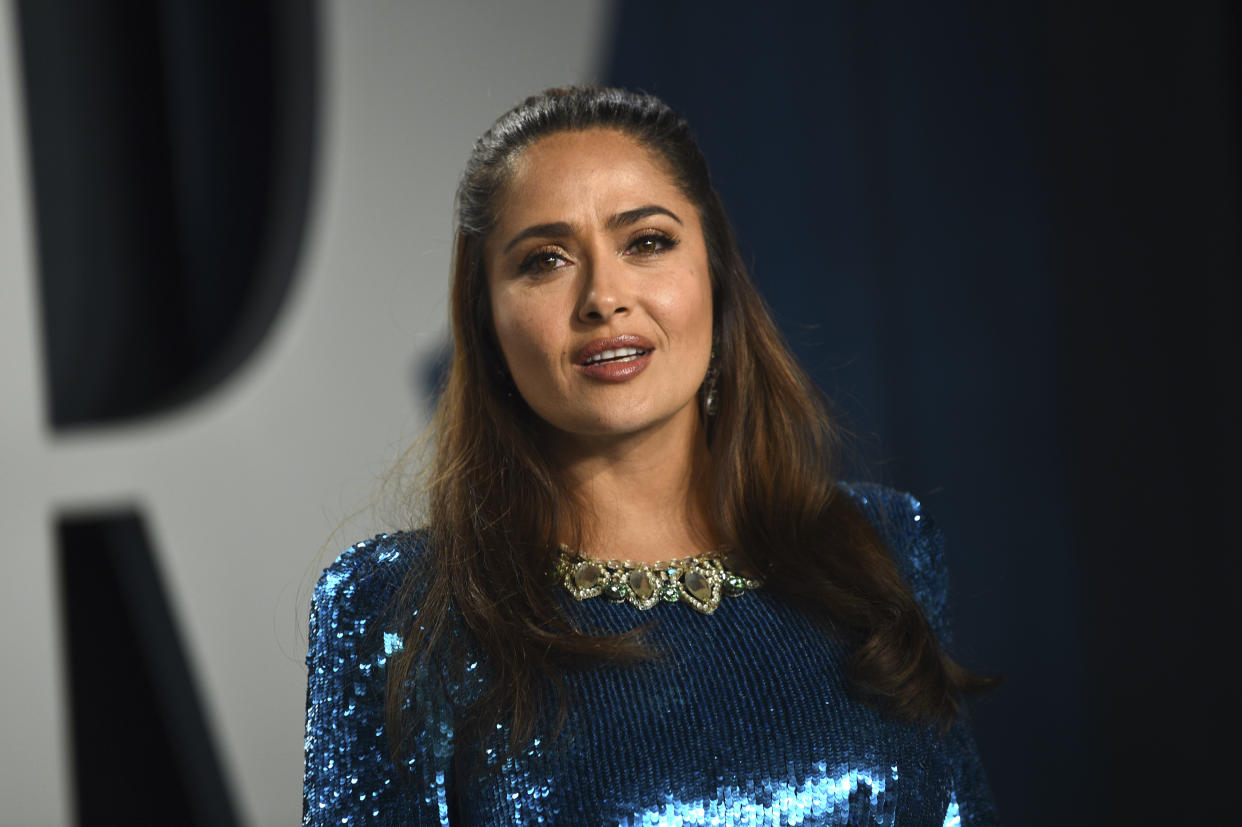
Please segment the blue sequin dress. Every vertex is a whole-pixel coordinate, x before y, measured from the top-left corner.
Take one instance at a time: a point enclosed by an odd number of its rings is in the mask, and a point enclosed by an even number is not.
[[[314,593],[309,637],[304,819],[306,825],[956,825],[982,826],[999,823],[967,720],[961,718],[947,731],[892,720],[851,698],[846,673],[848,650],[762,587],[725,600],[711,616],[680,603],[661,603],[648,611],[598,598],[577,601],[565,593],[565,607],[581,627],[620,632],[657,620],[647,638],[665,657],[636,665],[600,664],[567,676],[575,699],[565,729],[554,742],[545,727],[523,750],[506,756],[504,724],[469,746],[456,739],[463,704],[475,697],[469,684],[486,666],[472,660],[458,681],[422,672],[409,692],[419,726],[402,757],[410,771],[400,773],[389,756],[384,706],[387,657],[402,644],[396,626],[384,618],[394,590],[422,554],[419,534],[383,535],[348,549],[324,573]],[[845,487],[885,539],[939,636],[948,641],[943,537],[913,497],[875,486]]]

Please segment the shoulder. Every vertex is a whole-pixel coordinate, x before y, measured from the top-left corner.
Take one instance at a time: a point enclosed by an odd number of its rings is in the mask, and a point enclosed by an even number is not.
[[[395,783],[398,776],[389,757],[386,722],[387,662],[401,644],[400,628],[390,621],[401,584],[422,559],[425,543],[417,532],[380,535],[346,548],[321,575],[313,593],[306,660],[307,668],[305,759],[303,799],[304,824],[374,823],[367,813],[385,823],[399,823],[379,815],[384,811],[413,810],[406,787]]]
[[[944,538],[935,521],[916,497],[911,494],[873,483],[840,483],[838,487],[867,519],[892,556],[897,566],[929,620],[943,639],[947,635],[948,613],[948,574]]]
[[[904,546],[912,541],[916,542],[937,532],[934,521],[917,498],[912,494],[874,483],[855,483],[843,482],[838,484],[838,488],[849,497],[853,503],[885,540],[899,543]]]
[[[426,564],[426,534],[420,531],[377,535],[346,548],[321,574],[314,590],[312,600],[313,612],[346,610],[354,617],[377,615],[390,604],[409,575]]]

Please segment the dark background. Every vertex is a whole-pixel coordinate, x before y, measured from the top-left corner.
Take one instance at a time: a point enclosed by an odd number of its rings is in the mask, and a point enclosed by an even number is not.
[[[970,667],[1004,675],[1005,685],[972,705],[978,739],[1007,825],[1220,823],[1228,809],[1235,723],[1228,678],[1233,662],[1238,543],[1240,234],[1239,14],[1230,2],[1150,3],[1004,2],[718,3],[620,3],[605,81],[661,94],[694,123],[759,285],[799,357],[834,400],[857,441],[850,472],[917,493],[950,537],[958,657]],[[146,414],[194,394],[228,372],[262,335],[291,278],[310,184],[317,64],[314,5],[307,2],[127,3],[68,16],[69,3],[17,2],[32,154],[51,415],[56,428]],[[192,802],[221,796],[208,736],[184,739],[168,733],[199,732],[192,690],[181,687],[162,735],[119,759],[125,732],[77,732],[78,819],[101,821],[117,813],[110,765],[130,774],[189,767],[208,782],[161,785],[142,806],[207,813]],[[124,595],[159,581],[133,514],[90,523],[61,521],[63,584],[117,581],[74,598],[80,617],[106,624],[106,606],[122,606],[116,641],[137,640],[133,661],[165,673],[177,664],[123,629],[165,609]],[[122,675],[73,687],[75,721],[101,720],[114,700],[163,691]],[[70,648],[71,675],[90,672],[89,652]],[[114,551],[86,561],[101,541]]]
[[[1168,824],[1223,817],[1236,720],[1228,680],[1237,624],[1240,385],[1240,83],[1238,6],[1226,3],[949,2],[830,3],[801,6],[728,2],[699,6],[623,3],[608,81],[658,93],[694,123],[757,280],[797,353],[858,435],[863,473],[919,495],[948,535],[958,654],[967,665],[1005,676],[1005,686],[972,705],[978,739],[1006,824]]]

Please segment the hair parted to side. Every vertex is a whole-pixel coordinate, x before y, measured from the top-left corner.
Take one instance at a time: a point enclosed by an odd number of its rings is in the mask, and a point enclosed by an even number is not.
[[[433,425],[434,461],[427,493],[427,567],[409,575],[399,598],[401,617],[419,619],[405,630],[406,644],[389,662],[388,711],[394,750],[406,728],[408,680],[432,650],[451,642],[450,612],[460,619],[491,665],[491,682],[470,719],[512,722],[512,746],[529,738],[542,707],[541,681],[556,689],[563,721],[565,689],[559,674],[584,656],[617,660],[653,657],[637,635],[599,636],[576,629],[557,607],[549,573],[559,538],[582,534],[572,496],[540,448],[537,418],[512,385],[494,332],[482,252],[517,157],[542,136],[603,127],[625,133],[655,155],[698,211],[705,239],[713,293],[718,410],[706,420],[710,460],[705,484],[715,530],[733,552],[765,580],[765,587],[783,594],[855,645],[850,675],[861,698],[888,713],[908,720],[931,719],[947,724],[957,715],[960,692],[987,686],[990,681],[969,674],[945,655],[894,562],[866,521],[834,483],[839,439],[818,390],[791,356],[750,279],[707,165],[687,122],[656,97],[615,89],[570,87],[531,96],[505,114],[476,142],[457,190],[451,294],[453,357]]]

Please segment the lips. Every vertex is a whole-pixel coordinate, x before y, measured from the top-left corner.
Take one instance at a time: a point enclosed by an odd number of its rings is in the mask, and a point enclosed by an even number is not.
[[[649,364],[654,344],[642,336],[626,334],[611,338],[593,340],[581,348],[576,355],[575,365],[584,375],[597,380],[613,382],[626,381],[639,373]]]

